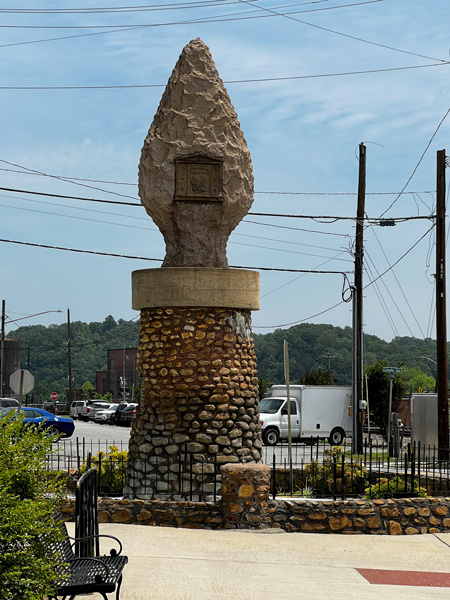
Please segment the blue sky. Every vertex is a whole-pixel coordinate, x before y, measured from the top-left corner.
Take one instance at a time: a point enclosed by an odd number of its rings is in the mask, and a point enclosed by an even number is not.
[[[367,215],[372,218],[426,217],[435,209],[436,151],[450,148],[450,99],[450,7],[448,0],[351,2],[332,0],[309,2],[202,0],[159,1],[148,5],[85,1],[32,3],[15,1],[9,12],[0,8],[2,29],[0,102],[1,116],[0,186],[25,192],[0,191],[1,239],[106,253],[162,259],[165,252],[161,235],[142,207],[90,202],[25,193],[34,192],[129,202],[137,202],[137,171],[142,145],[171,72],[184,45],[198,36],[208,45],[237,112],[252,158],[255,180],[254,212],[315,216],[354,217],[357,211],[358,145],[363,141],[367,148]],[[10,320],[55,309],[64,311],[17,321],[17,325],[64,323],[68,307],[72,320],[101,321],[109,314],[127,320],[139,316],[131,307],[131,271],[160,266],[158,262],[78,253],[0,242],[1,293]],[[429,219],[413,219],[389,227],[369,226],[365,229],[364,332],[389,340],[396,336],[434,337],[434,230]],[[237,227],[228,244],[229,265],[346,272],[352,283],[355,222],[348,220],[249,216]],[[252,314],[255,334],[301,322],[326,323],[344,327],[351,325],[351,303],[342,302],[343,275],[261,271],[261,310]]]

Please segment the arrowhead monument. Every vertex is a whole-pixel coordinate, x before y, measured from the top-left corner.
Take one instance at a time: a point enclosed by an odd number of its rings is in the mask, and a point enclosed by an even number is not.
[[[133,425],[130,439],[127,495],[131,498],[157,498],[178,499],[187,485],[193,498],[203,498],[206,490],[213,490],[215,465],[260,462],[261,438],[258,407],[258,383],[251,325],[251,310],[259,310],[259,273],[247,270],[235,270],[228,267],[226,248],[229,235],[247,213],[253,201],[253,177],[250,155],[236,113],[206,45],[196,38],[184,48],[170,78],[143,146],[139,171],[139,190],[142,203],[164,236],[166,253],[162,268],[137,271],[132,276],[133,309],[140,310],[140,336],[138,360],[141,382],[140,412]]]

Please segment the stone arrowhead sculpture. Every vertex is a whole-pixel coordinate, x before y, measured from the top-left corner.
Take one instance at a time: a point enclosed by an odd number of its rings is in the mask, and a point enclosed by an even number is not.
[[[228,267],[226,248],[229,235],[248,211],[253,201],[253,178],[250,154],[235,111],[222,81],[219,76],[208,48],[198,37],[184,48],[172,73],[143,146],[139,168],[139,193],[142,203],[164,236],[167,251],[162,267]]]

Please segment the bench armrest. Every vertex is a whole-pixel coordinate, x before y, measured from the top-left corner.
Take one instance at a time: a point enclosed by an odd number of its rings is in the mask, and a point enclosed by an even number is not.
[[[121,555],[122,549],[123,549],[122,544],[119,539],[113,536],[104,534],[98,534],[100,535],[86,536],[88,537],[77,538],[69,537],[69,539],[74,541],[71,544],[73,552],[77,545],[85,540],[106,538],[114,540],[118,544],[119,550],[114,549],[114,548],[110,550],[110,556],[116,556]]]

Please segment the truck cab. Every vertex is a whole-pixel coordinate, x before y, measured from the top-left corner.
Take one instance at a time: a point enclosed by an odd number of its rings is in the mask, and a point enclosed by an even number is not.
[[[260,423],[263,433],[264,442],[268,445],[276,445],[280,438],[284,439],[288,438],[288,409],[287,398],[279,397],[268,397],[262,399],[260,403]],[[291,436],[295,439],[300,437],[300,410],[297,399],[290,399],[291,425]]]

